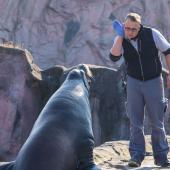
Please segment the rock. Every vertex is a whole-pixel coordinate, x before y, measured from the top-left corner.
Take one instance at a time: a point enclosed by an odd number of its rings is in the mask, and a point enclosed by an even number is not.
[[[102,168],[102,170],[119,170],[117,169],[122,170],[134,169],[134,168],[132,168],[128,167],[128,161],[130,158],[130,156],[128,150],[128,145],[129,141],[125,140],[122,140],[118,141],[113,141],[107,142],[99,146],[94,149],[94,156],[96,164]],[[152,150],[150,136],[146,136],[145,138],[146,144],[146,156],[140,168],[136,168],[135,169],[142,170],[153,170],[160,169],[160,168],[154,165],[153,155]],[[170,145],[170,136],[168,136],[168,141]],[[170,160],[170,154],[169,152],[168,157]],[[165,169],[167,168],[162,168]]]
[[[14,48],[14,45],[9,45],[6,47],[0,46],[0,160],[13,159],[16,155],[22,145],[25,141],[40,111],[40,107],[42,103],[41,99],[40,86],[39,82],[41,78],[40,71],[33,63],[31,55],[28,51],[18,48]]]
[[[136,1],[132,0],[123,0],[119,1],[113,0],[108,1],[104,0],[93,1],[75,0],[70,1],[68,0],[32,0],[26,1],[12,0],[8,2],[5,0],[1,0],[0,11],[0,37],[2,44],[11,41],[22,46],[30,51],[34,57],[35,62],[40,68],[45,69],[58,65],[62,65],[66,67],[74,66],[80,63],[85,63],[110,67],[114,66],[113,65],[108,58],[109,51],[112,45],[115,35],[115,33],[112,28],[112,20],[116,18],[123,21],[127,12],[131,11],[140,13],[143,18],[143,23],[148,26],[152,26],[159,29],[167,39],[170,39],[170,19],[169,21],[170,5],[169,0],[159,1],[161,0],[140,0]],[[164,11],[162,13],[154,11]]]

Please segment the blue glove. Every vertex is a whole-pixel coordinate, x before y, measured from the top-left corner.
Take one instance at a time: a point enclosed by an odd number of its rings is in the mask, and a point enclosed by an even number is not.
[[[117,20],[113,20],[113,21],[112,25],[114,30],[117,34],[118,35],[122,37],[124,36],[124,28],[122,23],[121,23]]]

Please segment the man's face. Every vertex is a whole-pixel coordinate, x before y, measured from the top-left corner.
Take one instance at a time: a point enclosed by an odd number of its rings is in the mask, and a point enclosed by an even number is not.
[[[124,27],[125,37],[129,39],[131,39],[137,36],[138,33],[140,29],[140,23],[132,21],[129,19],[127,19],[124,23]]]

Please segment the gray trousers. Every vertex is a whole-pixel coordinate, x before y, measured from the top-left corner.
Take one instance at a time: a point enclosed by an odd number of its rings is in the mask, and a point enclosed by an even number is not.
[[[132,159],[138,160],[138,161],[142,162],[144,158],[145,154],[145,150],[144,127],[144,107],[146,107],[147,112],[151,122],[151,126],[152,130],[151,137],[153,153],[154,157],[157,162],[162,162],[166,160],[169,149],[164,128],[164,118],[165,112],[167,105],[167,100],[164,95],[163,79],[161,75],[160,77],[150,80],[146,81],[141,81],[128,76],[127,81],[127,113],[130,120],[130,136],[129,151]]]

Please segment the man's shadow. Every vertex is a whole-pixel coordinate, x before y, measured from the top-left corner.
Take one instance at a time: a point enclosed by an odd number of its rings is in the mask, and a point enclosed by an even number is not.
[[[150,167],[149,165],[147,166],[143,165],[145,166],[138,167],[136,168],[130,167],[127,165],[123,165],[119,164],[114,166],[115,169],[124,170],[156,170],[163,169],[161,170],[165,169],[163,170],[167,169],[166,170],[170,168],[164,167],[159,167],[152,165],[154,166],[151,165]]]

